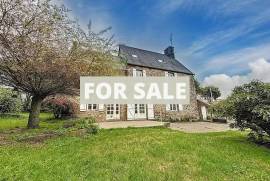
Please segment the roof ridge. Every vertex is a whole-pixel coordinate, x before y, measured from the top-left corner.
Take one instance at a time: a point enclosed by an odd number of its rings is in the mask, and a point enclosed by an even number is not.
[[[124,45],[126,44],[119,44],[119,46],[125,46],[126,47],[135,49],[148,52],[162,55],[167,57],[171,59],[174,59],[170,57],[169,57],[166,55],[162,53],[156,52],[149,50],[147,50],[135,47]],[[176,59],[175,58],[175,60],[176,60]]]

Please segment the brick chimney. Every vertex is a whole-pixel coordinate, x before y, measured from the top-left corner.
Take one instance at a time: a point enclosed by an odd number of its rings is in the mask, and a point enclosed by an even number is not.
[[[167,47],[164,51],[164,54],[169,57],[174,59],[175,58],[174,47],[172,46]]]

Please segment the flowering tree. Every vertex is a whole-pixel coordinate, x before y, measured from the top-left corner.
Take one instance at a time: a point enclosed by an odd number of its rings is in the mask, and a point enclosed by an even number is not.
[[[97,33],[93,33],[89,25],[89,32],[85,33],[77,24],[68,17],[68,11],[64,6],[58,7],[51,4],[49,0],[0,0],[0,83],[12,87],[17,90],[30,94],[32,99],[28,123],[28,128],[37,128],[39,125],[39,116],[41,104],[46,97],[58,94],[73,95],[77,95],[79,87],[79,79],[80,75],[111,75],[118,71],[114,68],[115,62],[111,52],[112,43],[110,38],[103,38]]]
[[[77,99],[73,98],[74,97],[62,96],[55,96],[53,97],[48,97],[44,102],[45,106],[50,108],[53,112],[55,118],[60,118],[71,117],[75,115],[77,110],[79,110],[79,105]]]

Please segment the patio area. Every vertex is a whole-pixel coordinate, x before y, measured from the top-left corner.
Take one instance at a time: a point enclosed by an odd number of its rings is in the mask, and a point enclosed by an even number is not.
[[[173,130],[184,131],[182,132],[193,133],[199,133],[216,132],[221,132],[230,130],[234,130],[231,128],[230,128],[229,124],[222,123],[204,122],[187,122],[183,123],[171,123],[169,127],[170,128]]]
[[[105,122],[101,122],[97,123],[100,128],[103,129],[122,128],[135,127],[149,127],[164,126],[168,123],[164,122],[153,121],[145,120],[141,120],[139,121],[117,121]]]
[[[103,129],[123,128],[134,127],[149,127],[166,126],[169,128],[173,130],[182,131],[188,133],[198,133],[217,132],[221,132],[230,130],[234,130],[229,127],[229,124],[218,123],[208,122],[189,122],[173,123],[163,122],[144,120],[139,120],[137,121],[119,121],[103,122],[97,123],[100,128]]]

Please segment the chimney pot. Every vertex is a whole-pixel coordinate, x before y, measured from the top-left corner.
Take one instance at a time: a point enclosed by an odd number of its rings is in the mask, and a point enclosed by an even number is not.
[[[172,46],[167,47],[164,51],[164,54],[169,57],[174,59],[175,58],[174,47]]]

